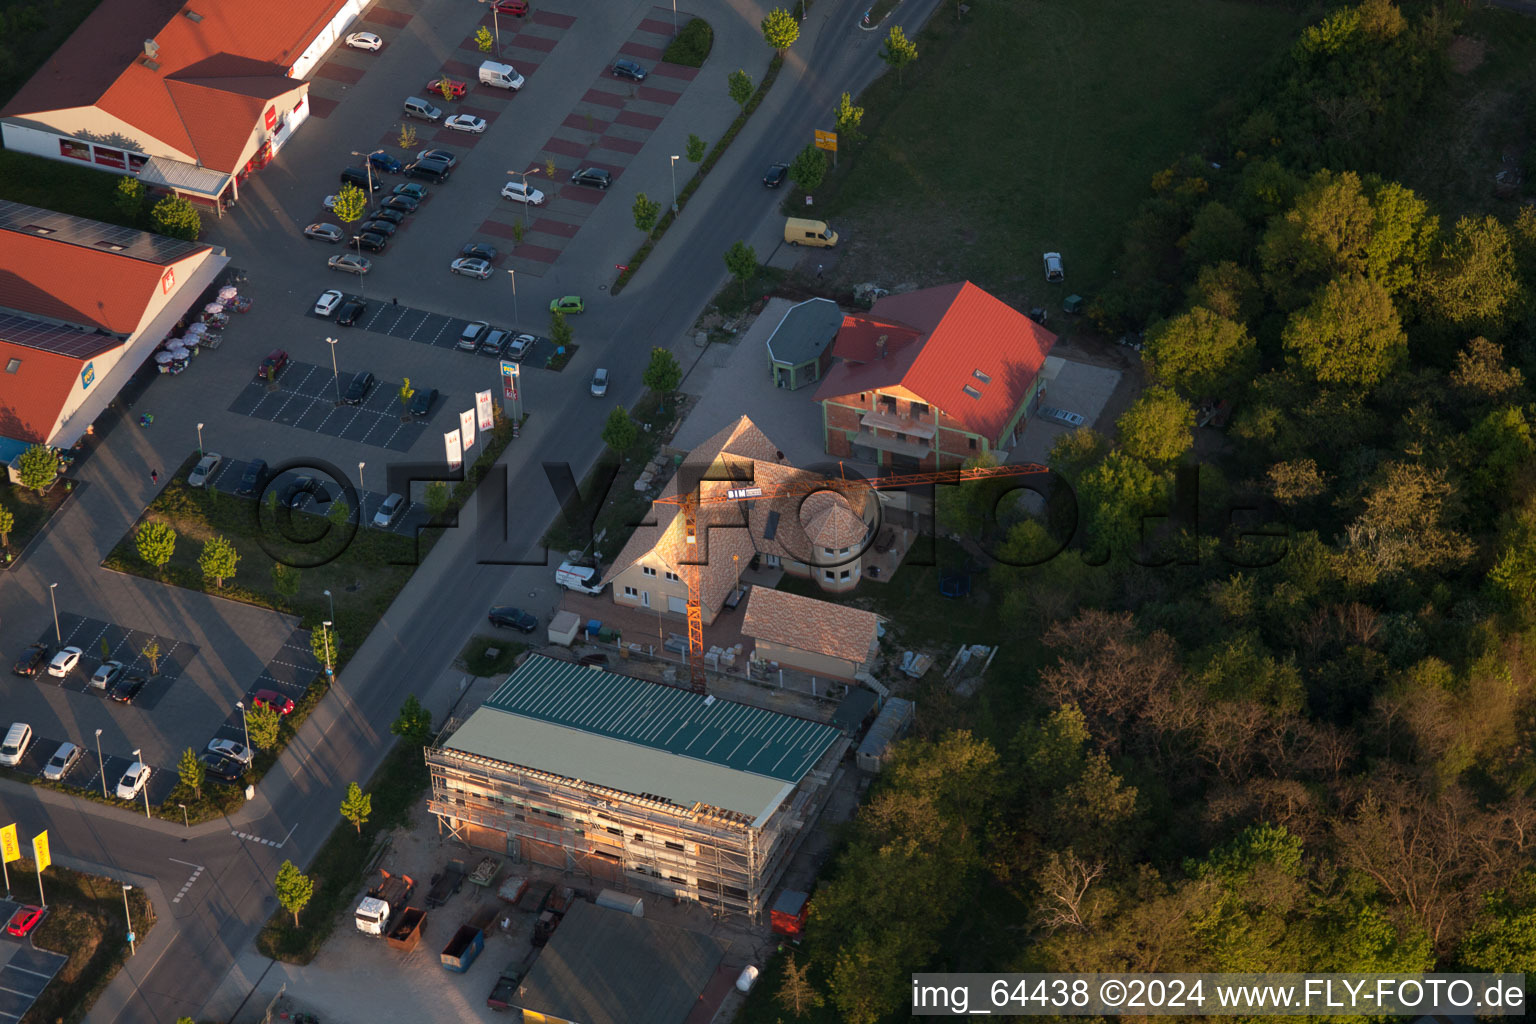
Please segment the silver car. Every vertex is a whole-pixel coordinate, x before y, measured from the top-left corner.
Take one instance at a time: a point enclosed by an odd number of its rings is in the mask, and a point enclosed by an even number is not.
[[[371,261],[365,257],[355,253],[346,253],[330,257],[327,265],[334,270],[355,274],[360,276],[367,273],[371,270]]]
[[[1085,418],[1080,414],[1053,407],[1039,407],[1036,414],[1041,417],[1073,428],[1082,427],[1085,423]]]
[[[593,397],[604,397],[608,388],[609,382],[609,371],[605,368],[599,368],[595,372],[590,384],[590,391]]]
[[[101,664],[90,679],[89,684],[91,688],[105,690],[109,689],[124,669],[125,665],[121,661],[109,660]]]
[[[402,495],[392,492],[383,502],[373,518],[372,524],[375,528],[386,529],[391,527],[404,509],[406,502]]]
[[[321,222],[308,225],[303,232],[306,237],[331,243],[339,243],[344,236],[341,228],[335,225]]]
[[[206,747],[206,751],[226,757],[244,764],[249,765],[253,759],[253,751],[237,741],[227,739],[217,738],[210,741]]]
[[[62,742],[45,767],[43,775],[45,779],[52,781],[60,781],[79,760],[81,756],[81,749],[71,742]]]
[[[219,453],[208,452],[203,456],[189,474],[188,481],[189,486],[196,488],[204,488],[223,460]]]

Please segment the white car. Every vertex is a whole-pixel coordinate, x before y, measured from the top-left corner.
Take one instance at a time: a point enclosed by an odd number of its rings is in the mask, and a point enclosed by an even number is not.
[[[526,334],[519,334],[506,346],[505,353],[506,357],[515,362],[521,362],[527,355],[537,340],[534,336]]]
[[[75,744],[63,741],[45,767],[43,775],[45,779],[52,781],[60,781],[78,761],[81,756],[81,749]]]
[[[76,667],[83,653],[79,647],[68,646],[59,650],[52,659],[48,668],[48,675],[63,678],[68,676]]]
[[[378,35],[368,32],[355,32],[345,37],[345,43],[347,47],[373,52],[378,51],[382,46],[383,41]]]
[[[1064,281],[1064,273],[1061,254],[1057,252],[1048,252],[1043,255],[1045,274],[1047,281],[1052,283]]]
[[[322,317],[329,317],[334,313],[343,300],[343,294],[340,290],[331,289],[322,293],[317,302],[314,309],[315,314]]]
[[[1063,425],[1075,428],[1082,427],[1085,423],[1085,418],[1080,414],[1053,407],[1039,407],[1036,414],[1042,418],[1052,420]]]
[[[406,504],[404,497],[397,493],[391,493],[380,506],[372,520],[372,524],[375,528],[388,529],[392,526],[403,510]]]
[[[189,474],[188,479],[188,486],[195,488],[204,488],[223,460],[219,453],[208,452],[203,456]]]
[[[483,133],[486,129],[487,123],[484,119],[465,114],[460,114],[448,118],[443,122],[443,126],[448,129],[477,134]]]
[[[500,194],[502,198],[525,203],[529,205],[541,205],[545,200],[544,193],[537,189],[529,187],[520,181],[512,181],[505,184]]]
[[[483,280],[489,278],[492,272],[492,267],[486,260],[477,258],[460,258],[452,261],[450,266],[451,272]]]
[[[117,785],[116,796],[123,800],[132,800],[138,797],[147,782],[151,769],[141,762],[135,761],[127,769]]]
[[[599,368],[595,372],[590,384],[590,391],[593,397],[604,397],[608,388],[609,382],[609,371],[605,368]]]
[[[91,678],[89,684],[92,689],[108,690],[126,666],[122,663],[113,659],[102,663]]]
[[[249,765],[252,761],[254,754],[251,749],[236,741],[227,739],[217,738],[210,741],[206,747],[207,751],[235,760],[243,764]]]

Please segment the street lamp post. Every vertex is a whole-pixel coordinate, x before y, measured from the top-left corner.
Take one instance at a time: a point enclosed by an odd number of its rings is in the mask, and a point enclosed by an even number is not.
[[[515,269],[509,269],[508,272],[511,278],[512,290],[514,301],[514,321],[521,330],[522,326],[520,318],[515,280]]]
[[[322,622],[326,659],[326,671],[328,679],[333,675],[333,671],[331,655],[331,646],[330,629],[333,621],[327,620]]]
[[[676,0],[673,0],[672,6],[674,18],[674,34],[675,38],[679,34],[678,23],[678,18],[676,4]]]
[[[368,182],[368,191],[367,202],[369,207],[371,207],[374,192],[372,174],[372,165],[369,158],[372,154],[367,154],[357,151],[351,151],[352,155],[363,159]]]
[[[245,742],[245,750],[249,756],[251,751],[246,714],[246,709],[243,701],[237,701],[236,706],[241,712],[243,729]]]
[[[675,165],[680,156],[676,155],[671,155],[670,160],[672,189],[673,193],[672,211],[675,215],[678,211],[677,191],[675,177]]]
[[[100,727],[95,730],[95,736],[98,755],[98,768],[101,779],[102,793],[104,799],[107,797],[105,767],[101,752],[100,738],[103,731]]]
[[[148,801],[147,792],[147,784],[140,787],[144,800],[145,810],[147,819],[151,817]],[[135,763],[139,763],[142,769],[142,749],[136,749],[132,751]]]
[[[202,431],[205,423],[199,422],[197,425],[198,445],[199,457],[201,458],[205,454],[203,446]]]
[[[482,3],[490,2],[493,13],[493,23],[495,42],[496,56],[500,59],[499,20],[499,7],[496,0],[478,0]]]
[[[178,803],[177,806],[183,810],[184,818],[184,827],[190,828],[186,804],[182,803]]]
[[[334,599],[331,591],[327,589],[322,592],[328,598],[330,611],[330,617],[333,622],[335,618],[334,607]]]
[[[523,188],[523,218],[525,231],[529,228],[528,218],[528,208],[529,204],[528,199],[527,178],[529,174],[536,174],[540,171],[538,167],[523,171],[507,171],[508,175],[519,175]]]
[[[131,920],[131,911],[128,900],[128,893],[132,886],[127,884],[122,884],[122,888],[125,906],[125,917],[128,927],[128,936],[130,944],[130,955],[136,954],[135,935]]]
[[[341,403],[341,394],[339,384],[339,371],[337,367],[335,352],[335,347],[338,341],[338,338],[327,337],[326,340],[329,343],[333,365],[333,377],[337,398],[335,403],[339,406]]]
[[[363,475],[363,471],[365,466],[365,462],[361,461],[358,464],[360,497],[359,498],[360,504],[362,500],[362,491],[364,490]]]
[[[59,645],[62,646],[62,637],[60,628],[55,593],[58,582],[50,583],[50,595],[56,631],[56,639]]]

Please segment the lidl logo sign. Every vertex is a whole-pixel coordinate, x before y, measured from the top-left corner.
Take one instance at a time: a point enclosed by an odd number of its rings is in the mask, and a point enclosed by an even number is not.
[[[82,386],[82,390],[88,389],[94,381],[94,363],[88,363],[83,369],[81,374]]]

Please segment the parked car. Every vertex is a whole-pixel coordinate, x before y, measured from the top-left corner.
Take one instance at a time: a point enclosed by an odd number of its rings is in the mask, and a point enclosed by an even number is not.
[[[407,177],[424,179],[440,184],[444,184],[450,175],[450,168],[444,163],[437,161],[419,161],[408,164],[402,173]]]
[[[490,329],[490,325],[483,321],[474,321],[465,325],[455,346],[459,350],[472,352],[477,350],[482,335]]]
[[[337,195],[327,195],[323,200],[323,205],[326,210],[333,210],[338,198]]]
[[[259,708],[271,708],[283,716],[291,714],[295,708],[295,704],[293,700],[274,691],[264,689],[254,692],[252,699],[252,706]]]
[[[542,205],[545,200],[545,194],[536,188],[528,186],[523,181],[509,181],[503,187],[500,193],[502,198],[524,203],[528,205]]]
[[[552,301],[549,307],[551,313],[558,312],[569,315],[583,313],[584,305],[582,298],[576,295],[567,295]]]
[[[44,768],[44,778],[50,781],[61,781],[69,771],[79,760],[81,756],[81,749],[76,745],[68,741],[61,743]]]
[[[372,520],[372,525],[376,528],[387,529],[391,527],[403,511],[407,503],[402,495],[395,493],[390,493],[380,506]]]
[[[244,764],[250,764],[255,754],[250,748],[235,740],[220,738],[215,738],[206,745],[205,751],[213,754],[231,759]]]
[[[403,166],[402,162],[381,149],[369,154],[368,160],[374,169],[388,173],[399,173]]]
[[[125,665],[121,661],[109,660],[101,663],[93,674],[89,682],[89,686],[94,689],[107,690],[112,686],[124,669]]]
[[[391,197],[398,197],[410,200],[413,204],[407,212],[412,212],[415,208],[414,204],[426,199],[430,193],[426,187],[416,183],[401,183],[392,190]],[[400,208],[398,207],[390,207],[390,203],[388,199],[381,205],[391,208]]]
[[[370,230],[366,230],[353,238],[353,243],[360,248],[377,253],[384,251],[388,243],[388,238],[381,234]]]
[[[137,674],[123,676],[113,687],[107,695],[114,701],[130,704],[139,697],[147,683],[146,677]]]
[[[345,235],[339,226],[328,223],[321,222],[308,225],[303,232],[306,237],[332,243],[339,243]]]
[[[373,388],[376,382],[374,375],[368,371],[361,371],[354,376],[345,393],[343,400],[345,404],[354,405],[359,405],[364,402]]]
[[[490,608],[488,616],[489,622],[494,626],[516,629],[524,633],[533,633],[538,627],[538,619],[532,615],[516,607],[508,606]]]
[[[116,796],[122,800],[134,800],[144,788],[151,771],[150,767],[140,762],[135,760],[124,773],[116,787]]]
[[[1041,406],[1037,410],[1037,416],[1074,428],[1080,427],[1085,424],[1085,418],[1080,414],[1058,408]]]
[[[466,114],[460,114],[448,118],[443,122],[443,126],[448,129],[475,134],[483,133],[486,129],[487,123],[484,119]]]
[[[515,362],[521,362],[527,355],[537,340],[534,336],[526,334],[517,334],[506,347],[505,354],[507,358]]]
[[[365,234],[371,233],[382,236],[386,239],[391,238],[398,228],[397,224],[387,220],[379,220],[375,219],[365,222],[361,227],[361,232]]]
[[[497,328],[489,331],[479,345],[478,352],[483,355],[499,356],[512,335],[510,331]]]
[[[29,724],[22,722],[13,722],[5,734],[3,742],[0,742],[0,765],[15,766],[20,764],[32,742],[33,734]]]
[[[248,771],[248,766],[237,760],[206,751],[198,757],[204,767],[207,777],[220,782],[233,784],[242,782]]]
[[[382,206],[371,215],[370,220],[377,222],[381,221],[389,223],[398,227],[404,222],[408,214],[414,211],[406,211]]]
[[[431,410],[437,399],[438,391],[434,388],[416,388],[409,405],[409,415],[416,419],[424,419],[429,417]]]
[[[48,644],[39,642],[26,647],[13,665],[13,674],[26,677],[35,676],[40,666],[47,662],[51,653],[51,648]]]
[[[360,276],[369,272],[372,268],[372,264],[369,259],[356,253],[344,253],[332,257],[327,261],[330,269],[353,274]]]
[[[44,908],[36,905],[23,905],[12,916],[7,926],[7,933],[11,936],[19,938],[26,937],[42,919],[44,914]]]
[[[48,674],[53,677],[66,678],[76,667],[83,653],[81,648],[73,646],[67,646],[62,648],[55,654],[48,667]]]
[[[1064,272],[1061,254],[1057,252],[1047,252],[1043,256],[1045,275],[1048,282],[1060,282],[1064,280]]]
[[[237,496],[254,497],[264,482],[267,471],[267,465],[263,459],[255,459],[247,464],[236,490]]]
[[[329,503],[332,499],[329,493],[313,476],[300,476],[285,488],[281,499],[285,505],[291,509],[298,509],[306,496],[311,497],[316,505]]]
[[[317,302],[314,309],[315,314],[322,317],[330,317],[342,302],[344,297],[342,291],[331,289],[322,293]]]
[[[590,384],[590,391],[593,397],[604,397],[608,388],[609,382],[609,371],[605,368],[598,368],[595,372]]]
[[[339,325],[348,326],[355,324],[366,308],[365,303],[360,300],[351,300],[342,306],[337,315],[336,321]]]
[[[209,452],[204,455],[188,474],[188,486],[195,488],[205,488],[212,476],[222,462],[222,456],[217,453]]]
[[[605,190],[611,185],[612,177],[610,172],[597,168],[590,167],[579,170],[572,174],[571,183],[589,186]]]
[[[772,189],[778,189],[787,178],[789,166],[783,163],[774,163],[766,172],[762,180],[765,187]]]
[[[435,97],[444,95],[446,91],[448,98],[456,99],[461,98],[466,94],[468,86],[466,82],[455,80],[445,76],[427,81],[425,89]]]
[[[452,260],[450,267],[452,273],[468,276],[483,280],[491,277],[492,267],[485,259],[463,258]]]
[[[495,7],[496,13],[516,16],[525,16],[529,11],[527,0],[496,0]]]
[[[417,156],[418,161],[441,161],[451,168],[456,166],[457,158],[450,150],[439,148],[429,148],[421,151]]]
[[[382,47],[383,41],[378,35],[368,32],[354,32],[345,37],[345,45],[351,48],[372,52],[376,52]]]
[[[286,350],[276,349],[269,353],[258,368],[257,377],[263,380],[276,380],[288,363],[288,355]],[[334,309],[334,304],[329,301],[328,297],[334,295],[338,302],[342,293],[328,290],[321,298],[321,302],[316,304],[316,312],[322,315],[329,315],[329,311]],[[322,304],[328,304],[328,309],[322,313]]]
[[[469,243],[461,248],[460,256],[468,258],[476,258],[491,262],[495,261],[498,257],[499,253],[495,247],[484,243]]]
[[[647,76],[646,70],[636,62],[626,59],[619,59],[614,62],[611,69],[615,77],[628,79],[637,82],[643,81]]]

